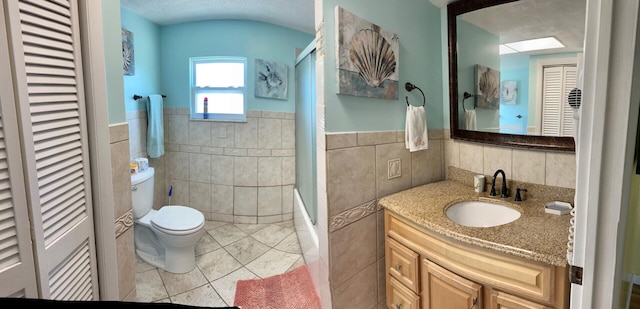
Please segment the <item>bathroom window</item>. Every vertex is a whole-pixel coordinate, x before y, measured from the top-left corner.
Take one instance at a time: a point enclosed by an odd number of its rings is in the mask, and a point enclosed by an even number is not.
[[[191,119],[198,120],[242,121],[246,121],[246,58],[238,57],[192,57],[190,60],[190,75],[191,97],[190,111]],[[205,115],[205,97],[207,100],[207,112]]]

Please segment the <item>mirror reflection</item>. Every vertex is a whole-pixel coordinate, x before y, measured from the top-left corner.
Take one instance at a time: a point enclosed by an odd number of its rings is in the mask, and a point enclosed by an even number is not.
[[[586,0],[522,0],[473,11],[457,16],[458,114],[458,129],[486,132],[525,135],[552,136],[573,136],[573,108],[568,104],[567,95],[575,87],[579,77],[579,65],[582,55],[586,6]]]

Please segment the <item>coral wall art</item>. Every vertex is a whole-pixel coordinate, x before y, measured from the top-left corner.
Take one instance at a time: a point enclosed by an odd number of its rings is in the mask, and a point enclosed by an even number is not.
[[[500,72],[498,71],[478,64],[476,67],[476,105],[478,108],[491,109],[499,109],[500,105]]]
[[[358,96],[397,100],[398,96],[399,40],[397,35],[385,30],[374,24],[363,19],[336,5],[335,9],[336,21],[336,41],[337,89],[337,93]]]
[[[255,62],[256,66],[255,71],[256,72],[255,85],[255,97],[261,97],[279,99],[287,99],[288,65],[280,63],[262,60],[257,58]]]
[[[123,65],[123,69],[124,75],[135,75],[135,65],[134,50],[134,46],[133,33],[125,29],[122,29],[122,47]]]

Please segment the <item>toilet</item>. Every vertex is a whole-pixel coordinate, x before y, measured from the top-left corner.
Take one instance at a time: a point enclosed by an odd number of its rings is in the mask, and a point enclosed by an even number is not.
[[[186,206],[172,205],[162,206],[159,211],[152,209],[154,192],[154,176],[155,170],[150,166],[147,170],[131,175],[133,216],[134,226],[134,244],[137,255],[147,263],[169,272],[176,273],[187,273],[195,268],[195,245],[204,233],[204,216],[200,211]]]

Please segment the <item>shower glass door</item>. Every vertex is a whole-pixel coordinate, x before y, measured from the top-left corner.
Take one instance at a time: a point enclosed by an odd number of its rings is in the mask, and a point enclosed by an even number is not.
[[[315,40],[298,56],[295,69],[296,75],[296,119],[295,123],[296,143],[296,186],[312,224],[315,224],[317,220],[317,204],[316,200],[317,196],[316,147],[316,104],[315,99],[316,95],[315,88]]]

